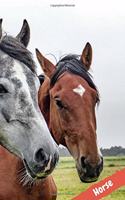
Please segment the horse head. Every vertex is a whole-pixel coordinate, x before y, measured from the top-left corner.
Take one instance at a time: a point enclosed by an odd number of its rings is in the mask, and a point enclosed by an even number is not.
[[[103,159],[100,153],[97,143],[96,126],[96,122],[95,109],[96,105],[99,101],[99,94],[97,89],[88,71],[89,71],[92,60],[92,47],[88,42],[82,52],[82,56],[72,55],[68,55],[61,59],[55,66],[46,58],[40,53],[38,49],[36,50],[36,54],[39,62],[46,76],[44,81],[39,91],[39,104],[45,118],[48,124],[50,130],[53,136],[57,143],[66,146],[75,160],[76,161],[76,165],[80,179],[84,182],[91,182],[97,180],[102,170],[103,166]]]
[[[38,92],[40,85],[39,80],[36,74],[36,66],[33,60],[30,52],[26,48],[29,42],[30,36],[30,29],[28,24],[25,19],[21,30],[17,37],[13,37],[8,35],[2,35],[2,20],[0,20],[0,144],[11,152],[16,155],[22,159],[27,170],[28,176],[33,179],[37,179],[45,177],[52,172],[56,164],[58,159],[58,155],[57,146],[51,136],[43,116],[39,108],[38,103]]]

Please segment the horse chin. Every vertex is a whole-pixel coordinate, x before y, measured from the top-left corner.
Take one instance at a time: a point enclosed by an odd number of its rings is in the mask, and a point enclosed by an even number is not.
[[[81,181],[82,182],[87,183],[96,182],[98,179],[98,177],[88,177],[86,173],[86,169],[84,168],[83,168],[77,164],[76,165],[77,171],[80,179]]]
[[[25,160],[23,160],[26,172],[26,176],[29,177],[27,178],[33,182],[37,181],[38,180],[43,180],[50,174],[48,174],[45,172],[37,173],[37,174],[32,171]]]
[[[94,177],[90,178],[92,177],[87,177],[85,173],[84,173],[80,171],[79,173],[78,169],[77,169],[79,177],[81,181],[82,182],[87,183],[96,182],[98,179],[98,177]]]
[[[88,183],[95,182],[99,179],[97,177],[93,178],[89,178],[88,176],[88,178],[83,176],[79,176],[81,181],[85,183]]]

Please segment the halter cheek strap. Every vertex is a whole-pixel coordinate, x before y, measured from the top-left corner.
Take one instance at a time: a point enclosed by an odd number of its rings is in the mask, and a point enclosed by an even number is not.
[[[38,76],[40,83],[40,85],[42,85],[45,79],[45,76],[42,74]]]

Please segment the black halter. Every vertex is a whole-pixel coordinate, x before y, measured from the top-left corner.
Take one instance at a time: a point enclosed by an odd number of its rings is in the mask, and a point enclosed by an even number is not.
[[[42,74],[38,76],[40,83],[40,85],[42,85],[45,79],[45,76]]]
[[[86,80],[90,87],[91,87],[96,90],[97,90],[95,85],[92,80],[91,77],[90,73],[88,72],[86,68],[81,61],[76,58],[73,57],[75,56],[71,56],[69,57],[67,56],[65,57],[56,64],[57,68],[54,73],[52,77],[51,76],[51,80],[50,85],[53,86],[54,86],[54,85],[60,76],[61,75],[66,71],[73,74],[80,76],[84,79]]]

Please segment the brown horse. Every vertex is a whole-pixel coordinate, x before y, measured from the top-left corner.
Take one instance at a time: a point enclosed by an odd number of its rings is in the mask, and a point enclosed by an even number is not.
[[[57,143],[66,146],[75,160],[78,173],[81,181],[86,182],[91,182],[97,180],[103,168],[103,159],[99,152],[97,145],[96,126],[95,107],[99,100],[99,94],[95,85],[88,71],[90,67],[92,59],[92,47],[88,42],[83,50],[83,51],[81,56],[73,55],[68,55],[61,59],[55,66],[47,59],[36,49],[36,54],[39,62],[46,76],[45,80],[42,85],[39,91],[39,102],[40,108],[48,124],[50,130],[53,136]]]
[[[1,26],[2,20],[0,20],[0,95],[0,144],[3,146],[0,146],[0,200],[56,200],[56,187],[52,177],[49,175],[53,170],[58,159],[58,155],[57,146],[51,136],[45,121],[40,111],[38,104],[38,98],[39,80],[34,70],[35,64],[32,59],[31,54],[26,48],[29,41],[30,30],[27,21],[24,20],[23,26],[20,32],[16,38],[6,35],[2,37],[2,31]]]

